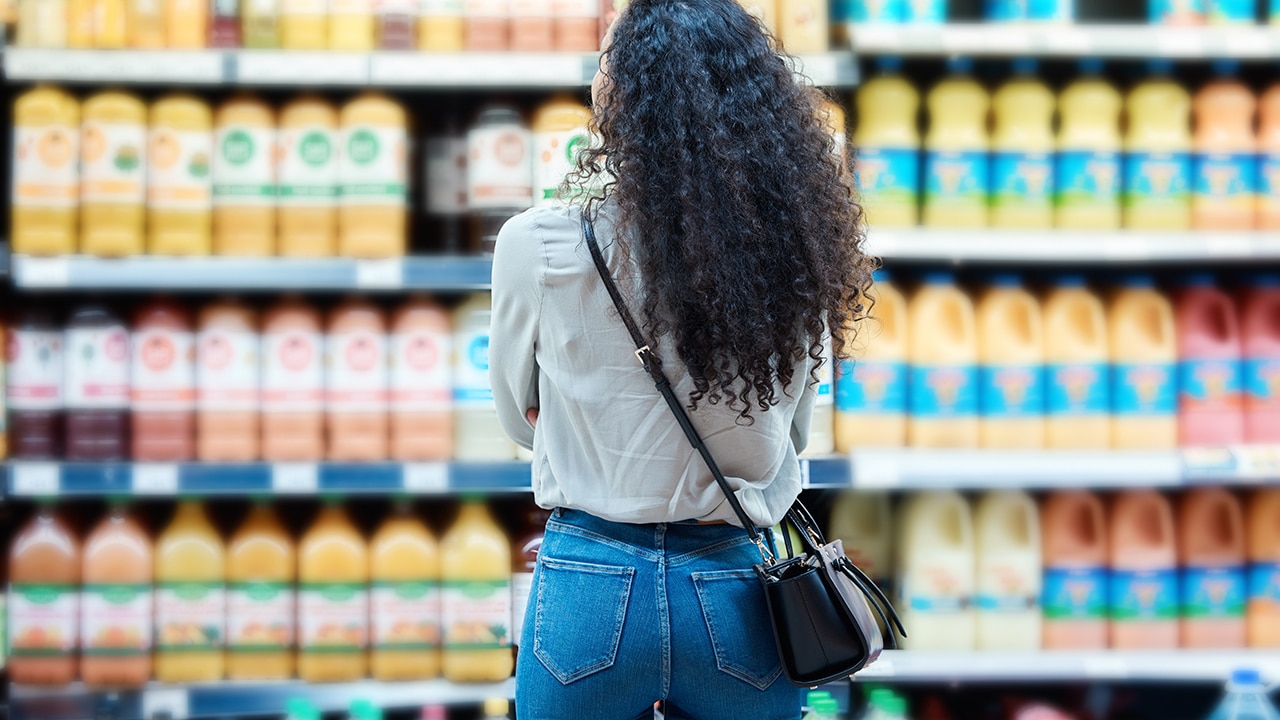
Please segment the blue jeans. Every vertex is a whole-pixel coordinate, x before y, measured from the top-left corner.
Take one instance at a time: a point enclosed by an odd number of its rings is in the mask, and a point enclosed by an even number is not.
[[[516,669],[516,715],[518,720],[633,720],[652,717],[652,704],[664,700],[669,720],[795,720],[800,717],[802,692],[783,678],[762,591],[752,566],[761,558],[741,527],[684,523],[634,525],[607,521],[581,511],[557,509],[548,523],[535,571]]]

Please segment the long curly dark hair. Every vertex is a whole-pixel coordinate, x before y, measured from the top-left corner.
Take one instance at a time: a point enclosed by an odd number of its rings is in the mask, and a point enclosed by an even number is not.
[[[569,194],[579,197],[593,216],[608,197],[616,201],[618,230],[621,251],[636,262],[645,291],[641,315],[650,342],[669,337],[693,380],[690,409],[703,400],[738,410],[740,419],[750,423],[753,406],[764,412],[779,401],[778,388],[788,395],[794,370],[806,357],[821,360],[825,332],[829,326],[836,358],[850,355],[855,322],[862,315],[875,261],[863,252],[865,233],[844,147],[835,147],[821,92],[803,83],[762,25],[734,0],[633,0],[614,22],[611,42],[604,50],[605,83],[592,120],[595,142],[579,154],[577,171],[567,180]]]

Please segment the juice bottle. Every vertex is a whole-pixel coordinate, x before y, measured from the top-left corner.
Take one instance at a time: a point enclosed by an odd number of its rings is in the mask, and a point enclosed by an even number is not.
[[[990,285],[977,305],[977,325],[980,367],[979,371],[980,445],[985,448],[1001,448],[1040,449],[1045,443],[1045,383],[1044,378],[1045,340],[1040,305],[1034,296],[1021,286],[1021,279],[1015,274],[1001,274],[991,278]]]
[[[594,52],[599,50],[599,28],[601,9],[601,3],[597,0],[553,0],[552,4],[554,23],[554,50],[564,52]]]
[[[95,47],[95,30],[96,0],[67,0],[65,5],[66,25],[66,42],[65,47],[76,49],[87,49]],[[50,12],[40,14],[43,19],[52,19],[57,16]]]
[[[1271,230],[1280,229],[1280,83],[1275,83],[1259,99],[1259,116],[1258,221],[1258,229]],[[1280,20],[1280,11],[1275,16]],[[1272,24],[1280,24],[1279,20]]]
[[[68,29],[70,16],[67,0],[18,0],[16,35],[14,45],[18,47],[43,48],[66,48],[68,44]]]
[[[206,47],[208,39],[209,11],[209,3],[203,0],[165,0],[166,40],[168,49],[200,49]]]
[[[141,49],[165,49],[167,40],[166,4],[165,0],[126,0],[125,12],[126,18],[127,43],[130,48]]]
[[[1148,63],[1152,76],[1131,90],[1126,101],[1127,125],[1124,147],[1124,225],[1130,230],[1185,230],[1190,227],[1191,143],[1189,128],[1190,99],[1185,89],[1168,77],[1172,64],[1165,60],[1155,60]]]
[[[467,241],[467,183],[466,172],[468,149],[466,133],[463,128],[457,106],[453,104],[437,115],[437,119],[425,143],[425,206],[428,219],[428,235],[434,248],[444,253],[457,254],[464,252]]]
[[[954,276],[943,271],[925,275],[923,286],[914,294],[909,308],[908,337],[908,357],[910,362],[908,440],[913,447],[949,447],[972,448],[979,445],[978,400],[978,340],[974,310],[969,296],[954,285]]]
[[[78,613],[81,567],[80,544],[48,501],[41,501],[36,515],[17,532],[9,549],[8,621],[9,653],[7,669],[10,682],[24,684],[65,685],[76,679],[78,659]]]
[[[64,332],[54,324],[50,311],[40,308],[28,308],[20,311],[14,324],[9,326],[6,340],[7,384],[6,392],[11,455],[16,459],[51,460],[62,456],[62,426],[64,402]]]
[[[902,0],[905,10],[904,18],[906,23],[913,24],[936,24],[946,22],[947,15],[948,0]]]
[[[372,0],[329,0],[328,15],[328,49],[365,52],[371,51],[375,46],[375,25]]]
[[[318,515],[301,540],[298,551],[298,677],[305,682],[348,682],[362,679],[366,676],[369,614],[369,552],[364,538],[352,523],[338,498],[326,498]]]
[[[336,206],[338,194],[338,150],[337,141],[338,113],[332,104],[316,96],[303,95],[284,106],[280,116],[278,181],[279,205],[279,255],[318,257],[334,255],[335,251]]]
[[[373,461],[386,459],[388,430],[387,413],[388,374],[386,324],[381,310],[368,301],[360,298],[349,298],[330,314],[327,331],[326,416],[328,432],[328,458],[339,461]]]
[[[830,29],[827,3],[820,0],[778,0],[779,23],[778,38],[786,51],[791,54],[807,54],[824,52],[829,48]]]
[[[48,86],[39,86],[19,96],[14,104],[13,189],[11,208],[11,240],[13,253],[38,254],[64,254],[76,251],[77,204],[80,179],[76,160],[79,147],[80,106],[73,97],[60,89]]]
[[[831,508],[828,537],[841,540],[847,556],[889,596],[893,595],[892,517],[889,494],[884,492],[849,490],[841,490]]]
[[[528,610],[533,578],[539,553],[545,537],[545,526],[551,516],[551,511],[532,505],[526,513],[525,534],[512,545],[513,553],[511,634],[513,646],[517,648],[521,645],[523,627]]]
[[[989,156],[990,143],[987,132],[990,100],[987,91],[969,76],[973,62],[966,58],[954,58],[948,62],[950,74],[930,91],[926,100],[930,125],[925,138],[925,160],[922,221],[925,226],[949,228],[981,228],[988,226]]]
[[[975,589],[975,562],[974,533],[969,503],[955,491],[933,491],[914,494],[907,498],[898,518],[897,561],[898,583],[902,599],[900,609],[904,626],[910,628],[910,637],[904,640],[910,650],[974,650],[976,641],[976,624],[970,601]]]
[[[817,380],[815,388],[816,397],[812,411],[810,428],[807,444],[802,456],[820,456],[834,452],[834,365],[832,341],[829,335],[824,334],[821,355],[821,363],[817,370]],[[525,459],[522,453],[520,459]]]
[[[1055,146],[1053,128],[1055,109],[1055,96],[1044,83],[1036,77],[1037,64],[1033,59],[1021,58],[1014,62],[1014,76],[996,91],[992,100],[994,127],[992,138],[991,223],[993,227],[1017,229],[1047,229],[1053,225],[1054,170],[1053,158]]]
[[[375,31],[376,47],[380,49],[411,50],[415,48],[417,37],[416,24],[418,13],[417,3],[412,0],[374,0],[374,11],[376,24]]]
[[[329,0],[280,0],[279,23],[280,48],[288,50],[323,50],[329,47],[329,33]]]
[[[243,46],[247,49],[277,49],[281,47],[281,19],[280,15],[282,0],[244,0],[243,9],[241,16],[241,29],[243,37]]]
[[[1107,648],[1108,634],[1107,607],[1109,595],[1107,525],[1102,502],[1096,494],[1080,490],[1054,491],[1045,500],[1041,511],[1042,547],[1044,572],[1042,601],[1043,611],[1043,648],[1053,650],[1101,650]]]
[[[260,390],[260,341],[256,313],[239,302],[225,299],[204,306],[199,315],[196,342],[196,364],[197,412],[196,457],[203,462],[249,462],[259,458]]]
[[[242,23],[241,18],[242,14],[240,0],[211,0],[208,37],[208,46],[213,48],[239,49],[243,43]]]
[[[514,665],[511,649],[511,543],[494,520],[481,497],[464,496],[457,518],[441,540],[442,567],[443,677],[452,682],[500,682],[510,677]]]
[[[1046,341],[1046,447],[1060,449],[1108,449],[1111,445],[1110,353],[1105,311],[1100,299],[1086,287],[1084,278],[1079,276],[1060,276],[1044,303],[1044,329]]]
[[[434,52],[458,52],[464,48],[464,0],[422,0],[418,24],[417,46],[419,50]]]
[[[857,149],[854,163],[857,182],[866,208],[868,223],[874,227],[914,227],[918,221],[920,144],[917,122],[920,101],[918,91],[900,73],[902,62],[899,57],[882,57],[877,60],[878,74],[857,89],[854,100],[858,117],[853,143]]]
[[[981,650],[1038,650],[1041,646],[1042,551],[1038,509],[1034,500],[1023,491],[994,491],[986,493],[977,504],[974,517],[976,546],[976,608],[977,648]]]
[[[1212,275],[1197,274],[1186,278],[1175,302],[1178,334],[1179,364],[1179,443],[1183,446],[1219,446],[1242,443],[1244,439],[1244,426],[1242,382],[1242,340],[1237,309],[1232,297],[1215,286]]]
[[[849,0],[848,4],[841,3],[833,7],[831,21],[838,35],[844,31],[839,27],[842,21],[846,23],[850,21],[855,23],[876,24],[896,24],[905,22],[906,3],[895,0]],[[846,37],[837,37],[837,39],[849,39]]]
[[[1254,25],[1257,9],[1255,0],[1206,0],[1206,16],[1209,24],[1218,25]]]
[[[1249,646],[1256,648],[1280,648],[1280,489],[1266,488],[1255,492],[1250,499],[1247,510],[1249,577],[1249,592],[1247,604],[1247,633]]]
[[[531,52],[547,52],[553,50],[555,45],[555,24],[553,15],[562,3],[567,6],[580,5],[586,1],[574,2],[567,0],[510,0],[509,10],[510,14],[509,39],[510,49],[514,51]],[[594,26],[591,31],[594,37]],[[571,12],[574,8],[568,7]]]
[[[1108,541],[1111,572],[1109,585],[1110,647],[1121,650],[1177,648],[1179,638],[1177,552],[1172,508],[1167,498],[1153,490],[1126,490],[1116,497],[1112,506]]]
[[[471,51],[501,51],[509,49],[510,37],[510,0],[463,0],[464,34],[463,49]]]
[[[380,93],[367,92],[345,105],[340,114],[339,176],[341,185],[339,255],[380,258],[400,256],[405,253],[407,210],[407,123],[404,107]]]
[[[748,13],[757,19],[771,36],[777,38],[779,30],[778,23],[778,4],[780,0],[739,0],[740,4],[746,9]]]
[[[83,545],[81,574],[82,584],[78,633],[82,646],[80,678],[89,686],[141,686],[150,679],[152,668],[153,587],[154,571],[153,549],[151,539],[122,500],[112,499],[108,513],[86,537]]]
[[[136,95],[114,91],[97,93],[84,102],[81,141],[81,223],[80,250],[88,254],[114,256],[142,254],[145,198],[145,173],[147,146],[147,109]]]
[[[314,308],[306,305],[296,295],[287,296],[266,313],[263,320],[261,387],[262,409],[262,457],[269,461],[317,461],[324,457],[322,401],[324,385],[322,336],[319,316]]]
[[[92,0],[94,48],[103,49],[124,49],[127,45],[127,13],[125,4],[126,0]]]
[[[1055,224],[1058,228],[1080,230],[1117,230],[1121,224],[1121,152],[1120,117],[1123,100],[1114,85],[1101,76],[1102,60],[1097,57],[1080,60],[1080,76],[1064,89],[1059,97],[1060,123],[1056,146],[1055,175],[1056,211]]]
[[[857,322],[853,360],[840,361],[835,368],[835,406],[834,425],[836,452],[849,453],[856,447],[901,447],[906,443],[907,367],[908,334],[907,303],[885,270],[876,270],[869,296],[869,315]]]
[[[215,112],[215,149],[213,167],[213,251],[221,255],[268,256],[274,254],[276,226],[276,180],[275,176],[276,142],[276,117],[272,108],[254,96],[238,95],[222,103]]]
[[[396,501],[392,515],[385,520],[370,542],[370,561],[372,588],[370,602],[372,635],[370,661],[372,678],[382,681],[434,679],[440,672],[440,553],[435,539],[415,513],[408,500]]]
[[[492,106],[482,110],[468,134],[467,205],[472,217],[472,236],[470,249],[474,252],[492,253],[498,232],[506,220],[533,205],[532,168],[532,141],[519,113],[511,107]]]
[[[1222,488],[1197,488],[1182,495],[1178,515],[1178,539],[1179,563],[1182,569],[1180,593],[1182,646],[1190,648],[1244,648],[1246,640],[1245,608],[1246,604],[1246,537],[1242,506],[1234,495]]]
[[[454,446],[453,455],[456,460],[511,460],[515,454],[514,444],[506,436],[499,423],[488,374],[489,366],[488,354],[491,301],[489,292],[474,293],[467,301],[454,310],[453,367]]]
[[[138,310],[135,316],[131,353],[132,458],[136,461],[169,462],[188,460],[194,458],[195,430],[194,404],[195,396],[195,350],[190,318],[186,310],[168,299],[157,299]]]
[[[1155,24],[1184,26],[1191,25],[1202,25],[1205,21],[1205,0],[1150,0],[1149,9],[1150,23]]]
[[[451,396],[453,387],[451,370],[452,338],[448,313],[438,304],[420,295],[410,298],[393,316],[389,341],[389,399],[391,431],[390,456],[399,461],[445,460],[451,456],[453,439]]]
[[[166,683],[217,681],[223,678],[226,610],[226,551],[221,536],[209,521],[202,503],[188,499],[179,502],[169,526],[157,537],[155,551],[155,607],[156,635],[155,678]]]
[[[148,160],[148,252],[155,254],[206,255],[210,254],[211,204],[212,113],[207,103],[191,95],[173,94],[156,101],[151,108]]]
[[[80,307],[70,316],[64,338],[65,357],[64,384],[66,415],[66,460],[100,462],[126,459],[128,455],[129,403],[129,334],[122,322],[110,311],[98,305]]]
[[[561,200],[560,187],[566,176],[577,167],[577,152],[589,144],[587,126],[591,116],[590,110],[567,93],[554,96],[541,106],[534,115],[532,127],[533,153],[533,201],[536,206],[552,204]]]
[[[1242,300],[1241,324],[1243,337],[1244,379],[1245,442],[1253,444],[1280,443],[1280,277],[1271,274],[1254,276]]]
[[[1257,191],[1257,142],[1253,128],[1257,102],[1254,94],[1234,77],[1238,71],[1238,63],[1218,61],[1213,64],[1218,77],[1196,92],[1193,109],[1195,126],[1193,167],[1192,224],[1194,228],[1206,230],[1249,230],[1255,226]]]
[[[255,501],[247,516],[230,540],[227,547],[227,647],[226,666],[228,679],[235,681],[255,680],[259,681],[284,680],[292,677],[294,668],[294,625],[295,621],[294,590],[297,564],[293,540],[268,501],[260,499]]]
[[[1177,447],[1177,339],[1172,306],[1166,297],[1154,288],[1150,276],[1140,275],[1127,278],[1110,301],[1107,320],[1112,351],[1111,379],[1112,401],[1112,447],[1116,449],[1171,449]]]

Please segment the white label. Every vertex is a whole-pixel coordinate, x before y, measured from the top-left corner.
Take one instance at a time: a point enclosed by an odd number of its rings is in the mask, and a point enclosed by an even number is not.
[[[309,16],[326,15],[329,9],[327,0],[281,0],[280,10],[281,15],[290,16]]]
[[[74,328],[66,330],[65,403],[66,408],[123,409],[128,408],[129,396],[128,374],[129,335],[122,325],[97,328]]]
[[[77,633],[78,594],[73,585],[32,583],[14,583],[9,586],[8,604],[9,608],[9,655],[17,657],[45,657],[63,655],[73,652],[78,648]]]
[[[341,134],[340,173],[342,203],[349,205],[404,205],[406,201],[406,160],[407,156],[406,135],[403,128],[373,126],[369,125],[343,129]]]
[[[303,585],[298,593],[299,647],[304,650],[311,649],[324,650],[328,652],[360,652],[367,646],[368,626],[368,590],[366,584],[350,583],[317,583]]]
[[[81,144],[82,174],[81,198],[85,202],[140,204],[144,201],[147,140],[145,126],[140,124],[106,123],[87,120],[83,123]]]
[[[463,137],[433,137],[426,142],[426,164],[427,210],[429,214],[447,216],[465,214],[467,205],[467,181],[466,176],[467,154],[467,139]]]
[[[421,328],[391,336],[390,379],[390,394],[391,408],[398,412],[422,412],[449,411],[451,403],[452,379],[448,360],[452,352],[452,337],[449,333],[428,328]]]
[[[181,131],[160,127],[151,130],[149,139],[147,193],[150,208],[169,210],[205,210],[211,206],[211,178],[212,142],[211,133],[205,132]]]
[[[455,650],[483,650],[509,648],[511,643],[510,627],[511,617],[511,591],[509,579],[486,581],[447,581],[443,584],[442,599],[442,613],[445,648]]]
[[[588,145],[590,139],[586,128],[577,128],[569,131],[543,132],[533,134],[535,152],[534,169],[534,197],[535,205],[547,205],[557,202],[561,185],[567,176],[576,166],[576,155],[579,149]]]
[[[150,653],[152,645],[153,596],[151,586],[146,584],[90,584],[81,589],[80,636],[83,647],[82,653],[87,656],[136,656]]]
[[[225,587],[219,582],[166,582],[158,585],[155,598],[156,645],[158,649],[186,651],[197,650],[216,650],[222,648],[224,642],[226,607]]]
[[[197,339],[198,402],[200,409],[216,411],[252,411],[258,408],[259,396],[259,336],[253,333],[219,329],[202,330]]]
[[[427,463],[406,463],[402,465],[402,486],[404,491],[414,493],[443,493],[448,491],[448,479],[449,473],[448,464],[444,462],[431,462]]]
[[[321,358],[321,337],[315,333],[299,331],[287,331],[263,335],[263,346],[262,406],[265,412],[303,412],[320,411],[322,402],[323,377]]]
[[[421,0],[420,13],[422,17],[462,17],[464,13],[463,0]]]
[[[375,0],[374,5],[374,10],[376,14],[381,16],[400,15],[415,15],[417,12],[417,4],[416,0]]]
[[[59,464],[50,462],[30,462],[16,461],[11,464],[12,495],[26,497],[52,495],[57,495],[60,491],[61,468]]]
[[[11,329],[6,339],[6,353],[8,365],[8,377],[7,390],[9,408],[13,410],[57,410],[63,406],[63,332],[53,331]]]
[[[149,328],[134,332],[132,347],[131,397],[133,410],[154,411],[184,411],[192,409],[194,401],[194,355],[192,333],[164,328]]]
[[[509,13],[508,0],[464,0],[464,15],[469,18],[506,18]]]
[[[394,650],[428,650],[440,647],[441,639],[441,603],[439,587],[433,580],[415,581],[375,582],[371,595],[372,643],[375,648]]]
[[[512,576],[512,632],[513,644],[517,645],[521,644],[523,622],[527,609],[532,585],[533,573],[516,572]]]
[[[358,288],[396,289],[402,287],[404,278],[403,263],[402,258],[387,258],[375,260],[355,260],[355,283]]]
[[[528,131],[517,125],[474,128],[468,134],[468,207],[473,208],[528,208],[532,203],[532,166],[531,139]]]
[[[552,0],[510,0],[510,14],[513,19],[532,18],[544,19],[552,16]]]
[[[17,206],[68,208],[75,207],[78,201],[78,152],[79,136],[77,129],[63,126],[33,127],[16,126],[14,130],[14,155],[13,204]]]
[[[247,582],[230,584],[227,593],[227,646],[229,650],[275,650],[283,652],[294,646],[294,594],[290,584],[279,582]]]
[[[381,412],[386,410],[387,378],[387,361],[385,336],[364,329],[330,335],[327,339],[327,409],[336,412]]]
[[[329,128],[317,125],[283,130],[279,133],[280,151],[278,196],[281,206],[331,206],[336,200],[338,183],[337,134]]]
[[[161,463],[137,463],[132,466],[131,475],[131,485],[135,495],[175,495],[179,486],[178,468],[175,464]]]
[[[313,494],[318,486],[318,467],[312,463],[277,463],[272,466],[272,490],[278,494],[292,493],[299,494]]]
[[[372,4],[371,0],[329,0],[330,6],[329,11],[331,15],[347,15],[366,16],[372,14]]]
[[[834,405],[834,368],[832,342],[830,337],[825,337],[822,355],[823,361],[821,366],[818,370],[818,383],[816,389],[815,407],[829,407]]]
[[[599,18],[600,3],[592,0],[552,0],[552,6],[555,18]]]
[[[490,313],[486,311],[476,315],[483,315],[487,327],[466,330],[458,334],[455,350],[454,381],[454,403],[456,408],[470,410],[495,408],[494,398],[489,379],[489,331],[487,325]]]
[[[275,133],[272,129],[235,125],[219,127],[215,137],[216,149],[213,170],[213,198],[216,206],[268,206],[274,203],[276,193],[273,161],[275,152]]]

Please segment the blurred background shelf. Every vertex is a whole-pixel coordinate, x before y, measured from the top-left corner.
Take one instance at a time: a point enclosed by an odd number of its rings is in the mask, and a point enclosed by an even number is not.
[[[1184,681],[1223,682],[1236,668],[1252,668],[1258,670],[1266,682],[1280,681],[1280,651],[1265,651],[1233,649],[1210,651],[1182,650],[1160,651],[940,652],[885,651],[878,661],[857,676],[860,681],[925,682],[1018,682],[1120,680],[1141,681]]]
[[[1093,264],[1268,259],[1280,259],[1280,234],[1262,232],[1146,232],[1134,231],[1088,232],[1057,230],[1030,231],[984,230],[947,230],[922,228],[890,229],[871,228],[868,237],[869,252],[887,259],[978,261],[1037,263],[1078,262]]]

